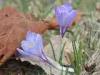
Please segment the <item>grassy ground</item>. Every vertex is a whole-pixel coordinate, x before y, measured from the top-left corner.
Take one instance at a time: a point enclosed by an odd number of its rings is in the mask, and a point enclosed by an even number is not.
[[[80,9],[83,13],[84,14],[80,23],[72,29],[72,32],[74,32],[74,39],[75,37],[74,41],[73,38],[70,34],[70,33],[67,32],[65,37],[66,37],[72,40],[73,42],[73,48],[76,47],[74,50],[75,50],[74,55],[76,56],[74,56],[75,61],[74,65],[75,67],[76,75],[80,75],[79,74],[82,70],[84,67],[83,68],[84,63],[88,62],[87,61],[96,50],[100,49],[100,15],[100,11],[97,11],[96,8],[96,3],[99,2],[100,2],[99,0],[75,0],[75,2],[73,4],[74,7]],[[39,19],[44,19],[49,16],[52,16],[53,14],[50,9],[50,8],[52,9],[54,2],[54,0],[47,0],[49,1],[43,0],[44,1],[40,0],[29,0],[31,1],[27,0],[5,0],[4,4],[2,4],[2,8],[3,7],[10,5],[17,8],[19,10],[25,13],[30,12],[36,17]],[[34,66],[30,64],[27,62],[21,63],[23,62],[17,61],[14,59],[12,59],[7,62],[7,63],[0,67],[0,75],[46,75],[42,68],[41,68],[38,66]],[[51,33],[53,34],[51,35],[56,35],[55,33],[59,34],[58,33],[57,31],[53,31],[55,32],[49,32],[48,34],[50,37]],[[46,36],[45,36],[46,38],[48,37]],[[82,56],[81,54],[82,52]]]

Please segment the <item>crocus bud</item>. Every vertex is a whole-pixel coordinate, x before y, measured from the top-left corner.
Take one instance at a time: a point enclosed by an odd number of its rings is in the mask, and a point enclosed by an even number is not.
[[[72,4],[65,4],[60,6],[59,6],[55,8],[55,15],[60,28],[60,33],[62,37],[63,37],[67,29],[71,26],[74,21],[76,16],[77,16],[76,10],[73,9],[71,5]]]

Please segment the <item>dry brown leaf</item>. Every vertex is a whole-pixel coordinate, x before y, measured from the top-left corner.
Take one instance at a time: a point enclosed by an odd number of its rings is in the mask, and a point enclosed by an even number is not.
[[[53,24],[51,24],[52,22],[51,23],[42,21],[38,21],[34,19],[31,19],[33,18],[29,15],[26,15],[22,13],[17,12],[14,8],[10,7],[7,7],[1,10],[0,11],[0,63],[3,63],[16,52],[16,48],[19,47],[21,41],[23,40],[26,33],[26,32],[30,30],[31,31],[36,32],[41,34],[47,30],[50,29],[54,28],[53,27],[53,25],[54,25],[55,29],[57,25],[55,24],[51,25]]]

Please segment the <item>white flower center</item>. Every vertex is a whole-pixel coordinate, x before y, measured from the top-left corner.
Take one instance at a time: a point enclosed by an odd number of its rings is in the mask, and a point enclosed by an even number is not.
[[[33,48],[35,44],[33,43],[35,42],[30,42],[29,46],[27,47],[32,48]]]

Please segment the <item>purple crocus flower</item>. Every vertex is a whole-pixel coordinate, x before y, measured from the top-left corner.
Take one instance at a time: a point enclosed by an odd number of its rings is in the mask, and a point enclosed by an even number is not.
[[[26,37],[26,39],[21,42],[21,48],[17,48],[18,53],[21,53],[19,55],[22,57],[28,57],[35,60],[37,58],[37,57],[41,60],[48,63],[48,64],[52,65],[47,58],[47,57],[44,52],[43,49],[43,45],[42,38],[40,34],[38,34],[28,31]],[[34,58],[35,56],[36,58]]]
[[[63,37],[66,31],[72,24],[76,16],[76,11],[74,10],[73,9],[71,5],[72,4],[66,4],[59,6],[55,8],[55,15],[60,28],[60,33],[62,37]]]
[[[26,36],[25,41],[24,39],[21,43],[21,48],[17,48],[17,55],[19,55],[19,57],[25,58],[32,59],[32,61],[34,61],[38,59],[38,58],[42,61],[47,63],[53,67],[60,70],[63,70],[61,69],[66,70],[66,68],[61,66],[58,62],[53,61],[52,59],[45,55],[44,51],[43,50],[43,43],[42,38],[40,34],[34,33],[30,31],[28,31]]]

